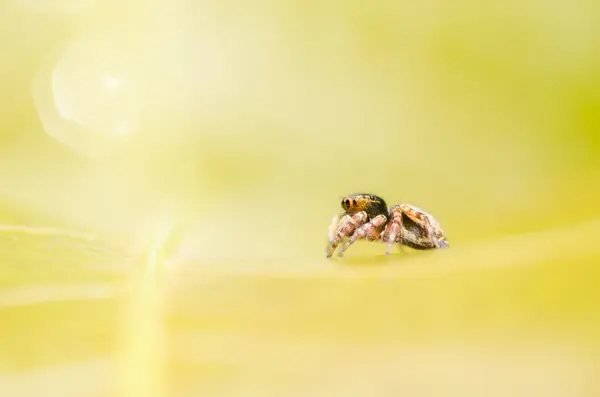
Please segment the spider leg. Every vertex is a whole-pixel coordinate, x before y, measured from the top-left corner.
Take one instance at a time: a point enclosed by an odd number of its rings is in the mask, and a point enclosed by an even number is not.
[[[387,225],[385,231],[382,236],[382,241],[387,243],[386,255],[390,255],[394,243],[400,243],[400,250],[405,253],[405,249],[402,243],[404,236],[404,232],[405,230],[402,218],[403,214],[402,209],[398,206],[394,206],[390,211],[391,220]]]
[[[392,216],[392,220],[387,228],[386,233],[383,235],[387,237],[387,242],[386,255],[390,255],[393,245],[397,240],[402,241],[402,229],[403,227],[402,222],[402,218],[401,214],[397,214],[393,213]]]
[[[330,244],[327,250],[326,258],[330,258],[339,244],[345,237],[350,236],[354,232],[356,228],[364,224],[368,220],[368,216],[366,212],[362,211],[352,215],[348,214],[342,216],[337,225],[333,234],[333,239],[330,231]]]
[[[436,247],[441,247],[437,240],[435,230],[427,216],[411,207],[410,205],[404,204],[400,204],[399,207],[400,211],[410,219],[417,224],[422,227],[427,231],[429,239],[435,243]]]
[[[336,229],[340,219],[340,214],[336,214],[333,218],[329,227],[328,232],[328,238],[330,243],[332,243],[335,241],[336,233]]]
[[[367,240],[372,241],[379,239],[382,231],[381,227],[386,224],[388,218],[384,215],[380,214],[375,217],[369,222],[366,223],[359,227],[346,243],[340,250],[342,253],[346,251],[350,245],[351,245],[358,239],[362,239],[366,238]]]

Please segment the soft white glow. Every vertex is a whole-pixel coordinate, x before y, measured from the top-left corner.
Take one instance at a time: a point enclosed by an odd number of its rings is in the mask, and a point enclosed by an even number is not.
[[[69,44],[55,62],[50,62],[40,70],[34,85],[34,96],[41,121],[47,133],[65,145],[83,154],[93,156],[110,153],[120,148],[138,131],[141,119],[142,99],[140,72],[127,57],[125,50],[119,51],[110,37],[97,36],[79,39]]]
[[[103,83],[105,87],[108,91],[116,92],[120,90],[122,88],[123,84],[122,80],[118,77],[110,75],[108,75],[103,78]]]

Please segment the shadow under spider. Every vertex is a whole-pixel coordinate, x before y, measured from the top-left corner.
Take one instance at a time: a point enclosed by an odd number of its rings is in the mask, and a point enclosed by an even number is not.
[[[376,266],[395,263],[399,264],[405,259],[413,258],[417,255],[426,255],[431,253],[420,252],[416,250],[409,251],[408,249],[404,252],[395,252],[389,255],[381,254],[370,255],[366,254],[362,254],[354,255],[346,253],[341,257],[337,254],[331,259],[335,258],[335,262],[341,264],[355,266]]]

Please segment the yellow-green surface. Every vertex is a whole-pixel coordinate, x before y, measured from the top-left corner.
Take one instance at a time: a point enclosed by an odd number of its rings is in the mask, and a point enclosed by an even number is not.
[[[304,396],[597,396],[600,392],[600,291],[600,51],[600,7],[593,1],[399,2],[277,1],[56,1],[15,0],[0,3],[0,258],[0,397]],[[397,251],[385,258],[382,244],[356,243],[343,258],[324,259],[327,229],[343,195],[359,191],[382,195],[390,204],[406,201],[428,210],[444,225],[451,248],[440,252]]]

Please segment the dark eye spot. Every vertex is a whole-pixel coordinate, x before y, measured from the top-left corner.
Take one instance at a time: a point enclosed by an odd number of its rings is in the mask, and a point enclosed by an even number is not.
[[[353,200],[353,204],[356,205],[357,205],[357,201],[355,200]]]
[[[350,207],[350,200],[346,199],[344,202],[345,207],[348,208]]]

